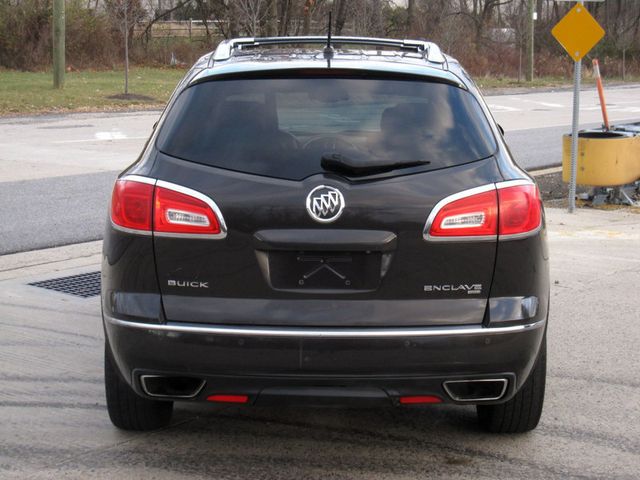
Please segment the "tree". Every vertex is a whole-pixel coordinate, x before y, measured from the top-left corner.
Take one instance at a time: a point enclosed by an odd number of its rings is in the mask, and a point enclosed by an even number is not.
[[[334,7],[336,8],[335,19],[335,29],[334,31],[336,36],[341,36],[346,20],[347,7],[346,9],[347,0],[334,0]]]
[[[140,0],[107,0],[105,3],[107,10],[115,21],[117,26],[123,35],[124,45],[125,74],[124,83],[124,94],[129,95],[129,42],[134,26],[146,17],[146,12],[140,3]]]
[[[415,22],[416,24],[416,0],[408,0],[407,5],[406,36],[409,37],[414,36],[416,33]]]
[[[315,0],[305,0],[303,10],[303,28],[302,35],[309,35],[312,9],[315,3]]]
[[[276,36],[278,35],[278,0],[270,0],[270,7],[269,30],[269,35]]]
[[[510,4],[513,0],[474,0],[471,4],[464,0],[460,0],[459,5],[459,9],[456,13],[471,20],[474,26],[476,45],[479,46],[482,44],[487,32],[487,28],[495,17],[496,13],[502,6]]]
[[[248,35],[253,36],[260,36],[260,25],[270,12],[269,12],[267,0],[236,0],[232,3],[237,12],[241,25]]]
[[[628,49],[633,47],[634,41],[638,34],[638,30],[640,25],[640,8],[634,11],[632,2],[621,0],[617,0],[613,6],[607,4],[605,12],[605,28],[609,37],[616,48],[622,51],[622,55],[621,76],[624,81],[626,78],[626,54]],[[608,11],[613,9],[613,12]]]
[[[181,0],[171,7],[171,8],[163,10],[156,10],[155,15],[148,22],[141,36],[147,38],[151,32],[153,26],[156,22],[165,18],[174,12],[183,8],[192,1],[190,0]],[[209,31],[206,19],[208,17],[209,13],[206,7],[206,0],[195,0],[201,14],[204,25],[207,33],[207,37],[209,37]],[[153,1],[148,0],[149,10],[153,5]]]

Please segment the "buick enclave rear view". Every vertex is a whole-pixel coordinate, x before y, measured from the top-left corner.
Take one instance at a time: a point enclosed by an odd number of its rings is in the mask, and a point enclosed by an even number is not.
[[[334,36],[332,49],[325,48],[325,36],[226,40],[192,67],[175,91],[138,160],[120,175],[114,186],[105,235],[102,269],[102,309],[105,331],[105,379],[109,416],[118,428],[137,430],[157,429],[170,422],[174,401],[274,406],[289,405],[409,408],[429,404],[475,404],[481,426],[492,432],[521,432],[536,428],[544,399],[549,282],[544,212],[535,182],[516,165],[477,87],[456,60],[445,55],[431,42]]]

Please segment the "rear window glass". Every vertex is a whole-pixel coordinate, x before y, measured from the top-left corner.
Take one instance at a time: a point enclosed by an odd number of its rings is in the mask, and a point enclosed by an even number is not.
[[[300,179],[323,171],[321,161],[322,155],[335,154],[365,158],[369,162],[430,162],[425,169],[436,169],[466,163],[488,157],[496,151],[495,140],[477,101],[465,90],[445,84],[423,81],[350,78],[296,78],[228,80],[211,81],[194,85],[183,92],[172,107],[158,137],[158,147],[163,153],[194,162],[232,170],[287,179]]]

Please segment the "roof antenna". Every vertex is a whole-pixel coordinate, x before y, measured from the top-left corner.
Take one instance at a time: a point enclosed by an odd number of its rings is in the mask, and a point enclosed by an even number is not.
[[[324,52],[324,57],[328,60],[330,60],[333,56],[334,51],[331,43],[331,39],[332,17],[332,11],[329,11],[328,25],[327,36],[327,43],[325,48],[324,49],[323,54]]]

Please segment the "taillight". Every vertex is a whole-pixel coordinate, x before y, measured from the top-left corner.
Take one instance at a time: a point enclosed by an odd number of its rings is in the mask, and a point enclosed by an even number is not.
[[[530,184],[525,184],[501,188],[498,189],[499,205],[500,210],[499,215],[499,236],[517,236],[537,230],[541,224],[541,201],[539,191],[536,185]]]
[[[226,228],[219,209],[211,199],[197,191],[163,181],[132,175],[117,180],[113,191],[111,209],[111,217],[113,225],[118,228],[143,234],[152,232],[159,236],[187,236],[191,238],[223,238],[226,234]]]
[[[404,405],[429,404],[433,404],[442,403],[442,398],[432,395],[418,395],[416,396],[403,396],[399,398],[399,402]]]
[[[207,401],[218,403],[247,403],[249,399],[248,395],[226,394],[214,394],[216,395],[211,395],[207,397]]]
[[[470,239],[487,238],[492,239],[496,237],[498,226],[498,198],[495,188],[491,187],[481,187],[477,194],[475,189],[459,196],[452,196],[437,205],[427,223],[427,238],[433,240],[441,239],[445,240],[458,239]]]
[[[160,232],[184,234],[203,234],[216,235],[221,233],[219,221],[211,206],[203,199],[162,186],[156,186],[154,206],[154,232]]]
[[[118,226],[128,229],[151,232],[152,226],[152,212],[154,185],[133,180],[123,180],[121,179],[116,181],[112,195],[111,210],[111,218],[113,223]]]
[[[425,226],[425,239],[434,241],[458,240],[489,240],[515,238],[535,231],[541,226],[541,202],[538,188],[533,184],[519,180],[499,183],[476,188],[445,198],[436,205],[430,215]]]

